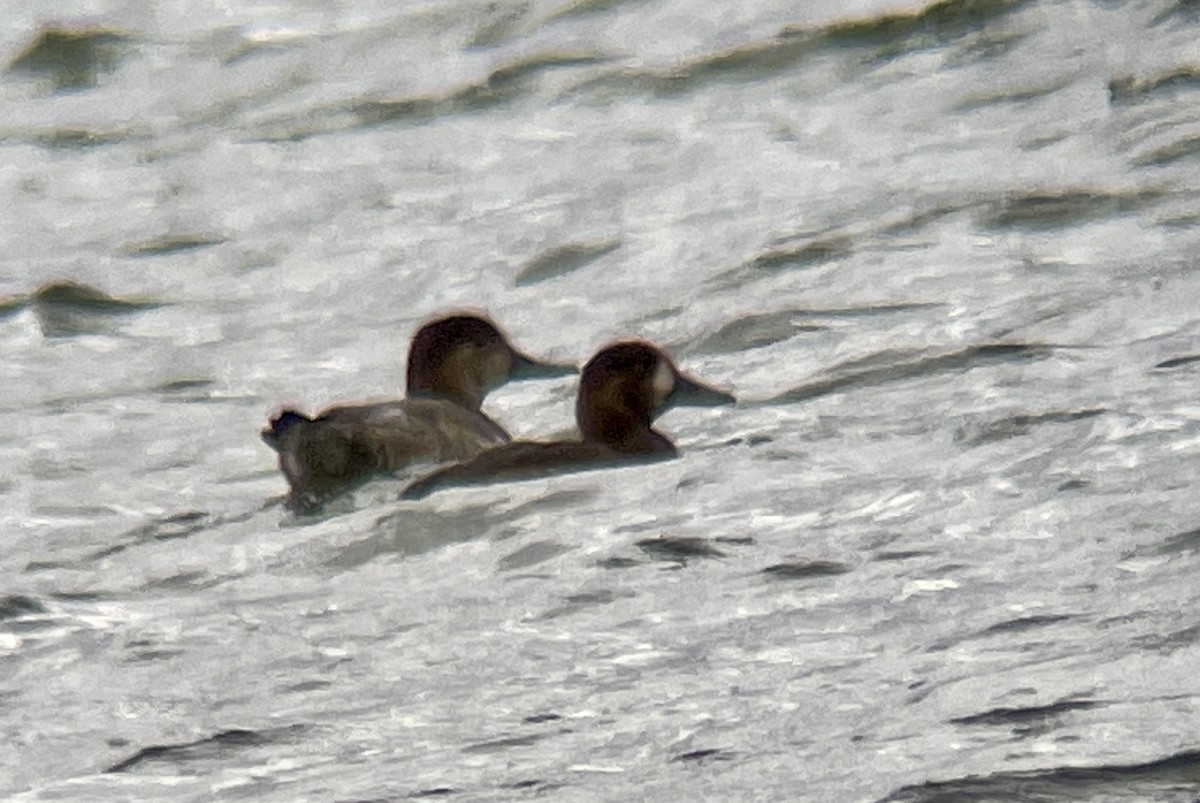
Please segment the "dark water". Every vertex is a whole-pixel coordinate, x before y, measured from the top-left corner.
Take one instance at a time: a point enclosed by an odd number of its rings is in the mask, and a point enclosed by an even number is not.
[[[967,0],[934,4],[585,2],[303,3],[198,8],[188,4],[12,5],[0,44],[0,344],[0,728],[0,792],[17,800],[765,799],[830,801],[1195,801],[1200,795],[1198,532],[1200,310],[1200,78],[1194,3]],[[398,500],[399,482],[378,480],[312,518],[282,509],[283,482],[257,432],[273,407],[398,394],[408,336],[432,312],[461,305],[486,308],[530,351],[580,361],[611,337],[639,335],[667,345],[685,368],[738,391],[738,408],[672,411],[661,423],[685,453],[678,461]],[[571,429],[573,383],[558,380],[509,386],[490,398],[487,410],[521,436],[548,436]]]

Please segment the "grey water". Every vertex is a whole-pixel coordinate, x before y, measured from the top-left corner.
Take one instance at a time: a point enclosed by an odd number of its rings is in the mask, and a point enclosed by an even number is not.
[[[997,0],[695,3],[676,0],[472,0],[221,3],[8,0],[0,43],[0,791],[10,800],[443,800],[1194,801],[1200,797],[1200,399],[1200,8],[1187,0]],[[399,395],[408,336],[429,315],[460,306],[487,309],[526,350],[580,362],[611,338],[641,336],[665,345],[686,370],[738,392],[737,408],[671,411],[660,422],[684,455],[675,461],[399,499],[402,478],[380,478],[310,517],[283,507],[284,481],[257,432],[275,407]],[[568,379],[508,385],[485,408],[522,438],[570,432],[575,384]]]

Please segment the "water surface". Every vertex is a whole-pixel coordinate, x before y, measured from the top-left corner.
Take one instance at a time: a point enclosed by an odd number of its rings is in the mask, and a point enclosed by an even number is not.
[[[0,43],[0,343],[0,526],[6,545],[0,564],[0,791],[16,800],[738,799],[1194,801],[1200,794],[1197,658],[1198,454],[1200,127],[1196,12],[1190,3],[985,0],[925,4],[604,2],[276,3],[230,7],[96,1],[82,6],[13,2]],[[678,461],[399,500],[399,481],[378,480],[312,518],[282,508],[283,481],[257,432],[273,408],[399,394],[408,336],[431,313],[461,305],[486,308],[531,352],[580,361],[611,337],[643,336],[665,344],[689,371],[738,390],[738,408],[672,411],[661,422],[684,452]],[[521,437],[569,431],[575,386],[567,379],[505,387],[486,408]]]

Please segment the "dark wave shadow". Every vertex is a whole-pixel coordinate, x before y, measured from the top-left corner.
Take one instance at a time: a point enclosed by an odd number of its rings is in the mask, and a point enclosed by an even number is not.
[[[1031,102],[1049,96],[1069,87],[1075,83],[1075,79],[1071,78],[1040,85],[1011,87],[973,94],[960,100],[952,106],[951,110],[957,112],[967,112],[998,105],[1008,105]]]
[[[1200,135],[1188,135],[1176,141],[1149,151],[1136,157],[1132,161],[1136,166],[1145,167],[1164,166],[1200,155]]]
[[[1025,193],[1010,193],[991,203],[983,214],[982,224],[995,228],[1055,229],[1109,218],[1142,210],[1164,199],[1167,194],[1159,189],[1142,189],[1122,191],[1093,188],[1080,188],[1049,191],[1042,190]]]
[[[764,400],[759,404],[780,404],[795,403],[835,393],[950,372],[964,372],[980,367],[1001,363],[1024,362],[1049,356],[1053,348],[1047,345],[1020,343],[988,343],[955,350],[938,352],[931,350],[886,350],[862,359],[844,362],[827,370],[828,377],[808,382]]]
[[[1173,535],[1165,539],[1156,549],[1157,554],[1164,555],[1200,552],[1200,527]]]
[[[592,242],[570,242],[549,250],[535,257],[519,269],[514,281],[515,287],[527,286],[568,274],[586,266],[619,248],[622,240],[615,239]]]
[[[722,550],[719,545],[742,547],[753,545],[755,541],[750,537],[733,537],[719,536],[711,539],[702,537],[665,535],[653,538],[641,539],[634,544],[642,554],[636,556],[614,555],[596,562],[598,567],[610,570],[625,569],[665,563],[669,569],[682,569],[691,561],[707,559],[719,559],[727,557],[728,553]]]
[[[1090,408],[1079,410],[1050,411],[1038,413],[1022,413],[1009,416],[991,422],[966,424],[960,426],[955,433],[954,440],[972,446],[1023,436],[1043,425],[1067,423],[1088,419],[1103,415],[1111,411],[1104,408]]]
[[[115,29],[96,26],[74,28],[60,25],[47,25],[41,29],[9,63],[5,72],[21,74],[47,79],[55,91],[79,91],[97,86],[102,76],[115,70],[123,59],[132,51],[133,38],[129,33]]]
[[[674,344],[672,350],[679,354],[719,354],[734,353],[770,345],[788,340],[801,334],[827,330],[828,326],[807,321],[808,312],[804,310],[783,310],[778,312],[745,315],[724,325],[715,332],[704,334],[689,342]]]
[[[1186,789],[1188,797],[1172,797],[1171,800],[1188,800],[1200,786],[1200,750],[1187,750],[1156,761],[1127,764],[1109,764],[1092,767],[1057,767],[1040,770],[1005,772],[940,781],[932,781],[900,788],[877,803],[961,803],[965,801],[1007,803],[1018,800],[1028,803],[1056,803],[1060,801],[1091,801],[1106,793],[1125,800],[1166,800],[1162,793],[1169,788],[1183,793]]]
[[[1160,96],[1166,96],[1174,99],[1183,93],[1200,90],[1200,67],[1188,65],[1147,77],[1139,77],[1131,75],[1115,77],[1110,80],[1108,86],[1110,103],[1114,105],[1137,103]]]
[[[1151,20],[1151,25],[1159,25],[1171,21],[1177,22],[1182,25],[1194,25],[1200,18],[1200,7],[1195,0],[1175,0],[1166,6]]]
[[[31,615],[44,614],[48,612],[46,608],[34,598],[19,594],[0,595],[0,621],[14,619]]]
[[[853,244],[850,237],[842,235],[833,235],[827,237],[808,240],[797,244],[781,243],[758,255],[751,260],[748,267],[762,271],[776,271],[819,264],[850,255],[853,251]]]
[[[217,386],[217,382],[211,378],[193,377],[167,380],[156,384],[149,388],[150,392],[161,397],[166,401],[185,403],[210,402],[214,400],[213,392]]]
[[[468,745],[462,749],[462,753],[473,754],[486,754],[503,752],[520,747],[529,747],[534,745],[546,738],[547,734],[528,734],[526,735],[500,738],[493,740]]]
[[[99,128],[87,128],[79,126],[53,126],[44,128],[0,130],[0,142],[19,142],[51,150],[75,151],[128,142],[148,142],[151,138],[146,132],[127,127]]]
[[[1028,0],[941,0],[917,9],[886,13],[869,18],[841,20],[818,26],[787,26],[769,39],[720,51],[667,70],[623,70],[594,78],[582,85],[616,83],[620,85],[643,84],[652,90],[674,92],[713,78],[751,78],[787,69],[814,51],[830,48],[874,48],[870,59],[888,59],[904,53],[943,45],[973,33],[979,35],[990,22],[1032,2]],[[496,67],[486,77],[443,92],[391,99],[364,98],[329,105],[270,121],[262,125],[260,139],[290,141],[351,128],[400,121],[417,123],[443,116],[500,107],[530,92],[530,81],[548,69],[592,65],[610,61],[611,57],[594,52],[553,51],[524,56]],[[468,43],[470,47],[486,47],[511,37],[531,14],[528,6],[497,10]],[[605,11],[628,0],[579,0],[551,12],[540,24],[552,24],[556,19]],[[76,147],[127,138],[129,133],[82,132],[59,132],[56,137]],[[89,42],[94,52],[105,36],[123,36],[118,32],[99,32],[76,37]],[[997,42],[964,49],[987,56],[998,48]],[[1011,44],[1012,36],[999,40]],[[226,59],[235,64],[237,55]],[[267,46],[259,43],[251,51]]]
[[[747,281],[784,271],[809,268],[848,257],[853,253],[853,240],[848,236],[840,234],[804,239],[798,242],[780,243],[772,246],[743,264],[718,274],[706,280],[707,285],[718,288],[727,288],[739,286]]]
[[[226,525],[241,523],[278,504],[278,500],[272,500],[256,508],[234,514],[220,515],[198,510],[183,511],[155,519],[126,531],[112,539],[111,543],[73,559],[29,562],[24,571],[32,572],[81,567],[98,562],[140,546],[191,537]],[[146,589],[154,587],[194,589],[218,584],[223,581],[223,577],[202,572],[185,572],[161,579],[142,588]]]
[[[123,316],[164,306],[165,302],[142,298],[123,298],[110,295],[92,286],[68,280],[57,280],[42,286],[29,296],[9,298],[0,302],[0,317],[7,317],[27,308],[33,309],[44,337],[65,337],[83,334],[102,334],[116,332],[116,321]]]
[[[104,773],[122,773],[141,768],[145,765],[162,764],[178,765],[201,761],[220,761],[237,752],[251,748],[283,743],[294,743],[311,728],[305,725],[291,725],[259,731],[243,729],[230,729],[190,742],[146,747],[105,769]]]
[[[612,603],[619,599],[628,599],[636,596],[635,592],[629,591],[616,592],[606,589],[581,593],[568,596],[561,605],[552,608],[537,617],[538,620],[549,620],[571,615],[587,610],[604,606]]]
[[[127,255],[137,257],[147,257],[167,255],[195,250],[221,244],[227,241],[226,237],[195,232],[180,232],[165,235],[144,241],[129,243],[122,249]]]
[[[527,732],[510,731],[504,735],[470,743],[461,748],[461,752],[468,755],[482,755],[503,754],[536,746],[548,739],[573,733],[572,729],[563,725],[563,716],[550,712],[542,712],[522,717],[521,724]],[[526,778],[514,781],[498,782],[494,779],[492,789],[511,790],[520,792],[540,794],[560,788],[563,784],[542,778]],[[461,791],[446,785],[424,789],[409,796],[422,798],[433,797],[439,798],[457,794]],[[483,794],[480,799],[493,799],[497,796],[493,790]],[[478,794],[483,790],[475,790]],[[539,728],[533,726],[547,726]]]
[[[421,125],[443,117],[499,109],[536,91],[536,79],[549,70],[586,66],[607,62],[609,57],[593,52],[552,51],[525,56],[497,67],[480,80],[464,84],[439,93],[421,94],[395,98],[382,97],[361,97],[338,101],[268,119],[255,125],[248,139],[252,141],[275,142],[297,142],[316,136],[340,133],[357,129],[390,124]]]
[[[930,202],[922,202],[909,208],[860,210],[858,216],[863,222],[850,225],[837,224],[778,237],[765,244],[763,250],[744,262],[721,272],[705,280],[706,285],[719,289],[736,288],[746,283],[788,271],[811,269],[853,257],[856,253],[908,251],[932,247],[938,242],[936,236],[930,235],[919,241],[913,237],[942,220],[957,214],[976,212],[981,208],[987,208],[989,200],[975,195],[944,198]]]
[[[791,581],[812,579],[842,575],[849,572],[853,569],[847,564],[830,561],[818,560],[811,561],[791,561],[769,566],[763,569],[762,573],[773,579]]]
[[[737,752],[719,748],[704,748],[690,751],[673,756],[670,760],[671,763],[687,763],[701,765],[713,762],[723,762],[735,760],[738,756]]]
[[[373,100],[356,102],[351,108],[361,127],[396,122],[423,122],[435,118],[467,112],[488,110],[507,104],[531,91],[530,82],[548,69],[588,66],[607,61],[608,57],[592,52],[559,52],[538,53],[496,67],[481,81],[465,85],[441,95],[416,96],[391,100]]]
[[[986,25],[1027,5],[1032,5],[1033,0],[940,0],[917,9],[890,12],[867,18],[839,20],[819,26],[797,25],[787,26],[774,36],[705,55],[669,69],[629,70],[589,81],[583,88],[601,86],[669,95],[687,92],[716,81],[747,81],[767,78],[791,70],[812,55],[831,49],[869,49],[868,61],[887,61],[908,53],[940,47],[973,33],[981,32]]]
[[[1156,369],[1170,369],[1187,365],[1200,361],[1200,355],[1186,355],[1184,356],[1176,357],[1165,360],[1153,366]]]
[[[727,557],[727,553],[722,551],[709,539],[699,537],[663,535],[655,538],[638,540],[635,545],[652,559],[685,565],[689,560]]]
[[[1110,705],[1106,702],[1086,699],[1069,699],[1042,706],[1020,707],[998,707],[976,714],[949,719],[950,724],[972,727],[994,727],[1010,729],[1016,738],[1025,738],[1043,735],[1065,725],[1065,715],[1076,711],[1089,710]]]
[[[892,56],[938,46],[967,34],[981,30],[988,24],[1025,6],[1034,5],[1033,0],[939,0],[917,9],[888,12],[873,18],[836,22],[818,29],[822,37],[839,46],[875,45],[884,49],[881,55]],[[784,29],[796,33],[798,29]]]
[[[1164,634],[1150,634],[1138,637],[1132,640],[1132,645],[1139,650],[1156,652],[1162,655],[1169,656],[1180,650],[1193,649],[1200,641],[1200,624]]]
[[[941,554],[935,550],[913,550],[887,550],[881,551],[872,556],[872,560],[878,562],[897,562],[927,557],[933,557]]]
[[[1073,620],[1074,616],[1063,614],[1046,614],[1017,618],[992,625],[982,630],[941,640],[932,644],[927,648],[927,652],[938,652],[947,650],[966,642],[990,638],[1001,635],[1028,632],[1038,630],[1065,621]]]
[[[482,10],[482,19],[474,26],[474,32],[467,38],[467,46],[471,48],[490,48],[512,40],[526,31],[531,9],[528,0],[521,0],[510,5],[490,4]]]
[[[163,402],[188,403],[201,402],[213,404],[246,405],[249,401],[258,404],[263,400],[255,395],[242,395],[226,392],[217,392],[217,382],[207,378],[190,377],[162,381],[122,388],[107,388],[101,391],[80,393],[43,399],[35,404],[36,409],[52,413],[59,413],[78,408],[82,405],[151,396],[158,396]],[[0,412],[13,412],[15,408],[5,407],[0,403]],[[272,476],[274,471],[264,471],[261,476]]]
[[[979,632],[979,636],[984,637],[999,634],[1004,634],[1029,631],[1057,623],[1074,619],[1075,617],[1065,614],[1043,614],[1012,619],[992,625]]]
[[[525,545],[499,559],[498,568],[502,571],[515,571],[527,569],[579,548],[554,540],[539,540]]]
[[[220,523],[218,518],[206,512],[195,510],[191,510],[174,514],[152,521],[128,531],[119,536],[116,542],[85,556],[82,562],[94,562],[120,553],[130,548],[149,543],[185,538],[197,533],[211,528]]]
[[[572,0],[552,11],[544,18],[543,23],[553,22],[565,18],[571,18],[600,13],[624,6],[633,5],[645,5],[650,0]]]
[[[852,307],[796,308],[768,313],[745,315],[722,326],[718,331],[671,344],[672,350],[681,353],[716,354],[733,353],[785,341],[800,334],[824,331],[830,327],[820,319],[839,320],[881,316],[940,308],[943,304],[920,302],[897,302]]]

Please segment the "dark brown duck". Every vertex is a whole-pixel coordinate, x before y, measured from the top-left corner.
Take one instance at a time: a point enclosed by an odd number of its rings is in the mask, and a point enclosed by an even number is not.
[[[474,314],[455,314],[426,323],[415,335],[409,350],[406,380],[407,398],[371,403],[335,405],[311,417],[288,407],[273,417],[262,433],[263,440],[279,453],[279,464],[289,483],[292,503],[315,504],[373,474],[399,470],[421,461],[446,462],[467,460],[489,447],[510,442],[508,433],[479,409],[487,392],[513,379],[560,376],[576,372],[576,367],[547,363],[516,350],[491,321]]]
[[[465,462],[438,470],[410,484],[403,492],[404,498],[420,498],[445,486],[483,483],[498,480],[528,478],[563,472],[675,457],[678,453],[672,441],[652,427],[653,418],[675,405],[708,406],[734,403],[736,398],[680,371],[663,351],[643,340],[613,343],[598,352],[583,369],[575,413],[581,437],[577,440],[549,442],[519,441],[496,446]]]

